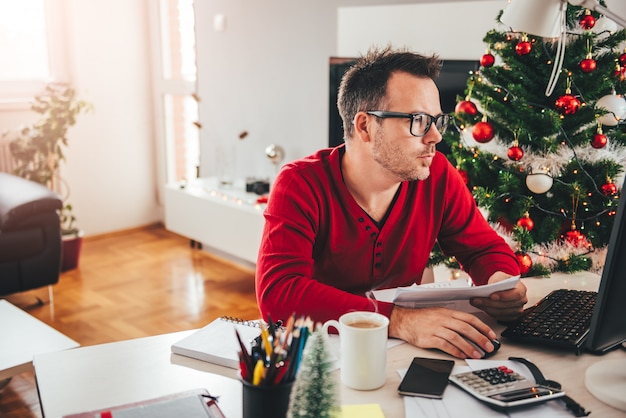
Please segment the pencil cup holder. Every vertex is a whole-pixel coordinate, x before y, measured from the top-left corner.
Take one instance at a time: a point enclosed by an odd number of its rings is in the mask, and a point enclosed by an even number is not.
[[[243,418],[282,418],[286,417],[289,405],[290,396],[293,382],[276,385],[254,385],[246,381],[242,380]]]

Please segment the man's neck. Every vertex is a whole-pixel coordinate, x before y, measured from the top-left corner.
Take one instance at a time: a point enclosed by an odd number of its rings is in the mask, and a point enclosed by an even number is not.
[[[342,169],[343,179],[348,190],[358,204],[371,218],[377,222],[381,220],[387,212],[401,182],[390,178],[388,173],[382,173],[380,168],[371,164],[367,164],[366,160],[355,161],[345,152],[342,162]]]

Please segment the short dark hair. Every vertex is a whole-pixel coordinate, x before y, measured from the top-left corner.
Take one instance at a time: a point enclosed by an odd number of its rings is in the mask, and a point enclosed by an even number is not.
[[[339,88],[337,106],[343,121],[344,135],[344,140],[352,135],[353,128],[352,123],[357,112],[376,109],[381,105],[386,93],[387,82],[393,72],[405,72],[420,77],[426,77],[434,79],[438,76],[441,68],[442,62],[437,55],[426,56],[411,52],[407,50],[394,49],[390,46],[383,48],[374,47],[369,49],[367,53],[359,58],[346,72],[342,78]]]

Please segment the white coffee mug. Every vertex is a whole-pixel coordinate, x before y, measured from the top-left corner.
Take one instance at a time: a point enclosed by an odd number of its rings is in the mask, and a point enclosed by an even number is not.
[[[322,332],[327,333],[329,327],[333,327],[339,332],[340,348],[340,373],[342,382],[348,387],[359,390],[369,390],[376,389],[384,385],[386,378],[386,356],[389,319],[379,313],[360,311],[343,314],[338,321],[330,320],[324,323]]]

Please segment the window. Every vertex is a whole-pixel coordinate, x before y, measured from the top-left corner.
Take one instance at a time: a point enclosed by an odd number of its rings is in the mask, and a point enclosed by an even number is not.
[[[198,118],[198,104],[195,99],[196,77],[196,65],[193,0],[160,0],[157,20],[158,34],[154,34],[159,41],[155,53],[160,70],[155,76],[156,121],[162,121],[161,125],[156,127],[157,136],[161,138],[161,148],[165,164],[164,171],[165,183],[172,183],[196,177],[199,163],[199,130],[196,125]]]
[[[0,54],[2,61],[0,68],[0,100],[7,102],[29,100],[42,91],[45,84],[51,81],[64,81],[66,77],[65,48],[62,29],[64,25],[60,2],[52,0],[22,0],[18,1],[0,1]]]

